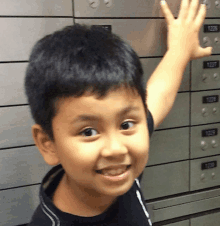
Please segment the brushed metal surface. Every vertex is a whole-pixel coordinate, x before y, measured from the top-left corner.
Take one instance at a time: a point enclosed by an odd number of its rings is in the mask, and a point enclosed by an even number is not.
[[[0,15],[2,16],[6,15],[6,16],[10,15],[11,16],[41,16],[73,16],[72,7],[72,1],[70,0],[52,0],[54,1],[48,0],[18,0],[1,0]]]
[[[64,27],[68,25],[73,25],[73,18],[12,18],[4,18],[4,17],[0,19],[0,23],[1,31],[0,36],[1,48],[0,61],[28,61],[30,52],[33,46],[39,39],[44,37],[44,36]]]

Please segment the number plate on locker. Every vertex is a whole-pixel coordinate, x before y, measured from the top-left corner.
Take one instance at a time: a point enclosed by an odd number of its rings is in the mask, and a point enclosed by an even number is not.
[[[217,161],[213,161],[209,162],[203,163],[201,165],[201,169],[203,170],[215,168],[217,167]]]

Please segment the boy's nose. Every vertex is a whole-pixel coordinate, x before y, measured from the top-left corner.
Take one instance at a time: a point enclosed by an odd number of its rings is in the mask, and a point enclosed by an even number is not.
[[[105,157],[121,155],[124,155],[128,153],[127,147],[125,145],[120,138],[120,135],[118,138],[115,134],[114,136],[108,137],[107,136],[105,144],[102,150],[102,156]]]

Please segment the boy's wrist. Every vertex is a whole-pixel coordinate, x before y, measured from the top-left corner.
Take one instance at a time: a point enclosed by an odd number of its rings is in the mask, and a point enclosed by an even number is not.
[[[168,49],[166,53],[166,55],[167,55],[171,56],[169,58],[174,60],[175,61],[179,61],[179,64],[183,65],[183,67],[187,67],[186,66],[189,62],[191,60],[190,55],[185,52],[187,51],[182,51],[175,49]]]

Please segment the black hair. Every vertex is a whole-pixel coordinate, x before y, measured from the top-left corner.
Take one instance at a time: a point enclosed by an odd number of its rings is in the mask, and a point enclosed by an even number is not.
[[[91,26],[76,24],[72,26],[68,26],[62,29],[44,37],[36,43],[32,50],[26,72],[25,83],[26,94],[30,105],[32,115],[36,123],[40,125],[53,141],[52,120],[56,113],[55,101],[61,97],[80,97],[87,91],[91,91],[92,94],[96,94],[100,97],[104,97],[108,91],[124,86],[132,90],[136,90],[141,97],[146,111],[146,91],[142,81],[143,71],[139,58],[133,49],[117,35],[107,31],[103,28],[95,25]]]

